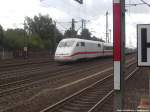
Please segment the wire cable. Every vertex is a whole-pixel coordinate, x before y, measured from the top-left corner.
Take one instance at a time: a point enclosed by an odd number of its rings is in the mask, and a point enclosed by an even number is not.
[[[150,4],[149,4],[143,0],[141,0],[143,3],[150,7]]]

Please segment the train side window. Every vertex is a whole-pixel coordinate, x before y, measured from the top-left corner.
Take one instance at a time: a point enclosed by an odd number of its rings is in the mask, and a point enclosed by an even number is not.
[[[85,46],[85,43],[83,42],[81,42],[81,46]]]
[[[111,50],[114,49],[110,46],[104,46],[104,49],[107,50]]]
[[[79,43],[77,43],[76,46],[79,46]]]
[[[100,43],[99,45],[98,43],[98,47],[101,47]]]

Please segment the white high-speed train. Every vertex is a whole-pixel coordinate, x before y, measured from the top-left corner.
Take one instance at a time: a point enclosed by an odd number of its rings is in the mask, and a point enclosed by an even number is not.
[[[87,58],[87,59],[90,58],[94,58],[102,56],[112,56],[113,54],[113,45],[109,43],[106,43],[97,41],[87,40],[75,38],[69,38],[61,40],[57,47],[55,54],[55,61],[62,62],[76,61],[77,60]]]

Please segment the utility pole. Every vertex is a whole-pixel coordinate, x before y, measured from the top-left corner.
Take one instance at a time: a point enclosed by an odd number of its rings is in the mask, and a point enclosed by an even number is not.
[[[73,39],[75,36],[74,32],[75,34],[75,21],[76,20],[72,19],[71,31],[71,35]]]
[[[82,26],[81,27],[83,32],[84,26],[84,19],[82,19]]]
[[[109,39],[111,44],[111,29],[109,29],[109,35],[110,33]]]
[[[124,73],[125,57],[124,59],[125,55],[125,0],[113,0],[113,28],[114,48],[114,90],[115,94],[114,101],[114,112],[121,111],[123,110],[124,105],[123,101],[124,103],[123,95],[124,97]]]
[[[109,42],[109,39],[108,36],[109,38],[108,33],[108,10],[106,13],[106,43]]]
[[[82,32],[83,30],[84,29],[86,28],[86,20],[82,19]]]
[[[76,20],[72,19],[72,24],[71,29],[74,30],[75,30],[75,21]]]
[[[24,19],[24,46],[23,51],[24,49],[23,55],[24,53],[24,59],[28,58],[28,39],[26,34],[25,21]]]
[[[53,48],[54,46],[53,51],[53,55],[55,53],[56,47],[56,37],[57,39],[56,32],[56,21],[54,21],[54,38],[53,42],[54,40],[54,44]]]
[[[75,22],[73,18],[72,20],[72,28],[71,29],[72,33],[72,37],[75,37],[74,33],[75,35]],[[83,0],[74,0],[80,4],[83,4]]]

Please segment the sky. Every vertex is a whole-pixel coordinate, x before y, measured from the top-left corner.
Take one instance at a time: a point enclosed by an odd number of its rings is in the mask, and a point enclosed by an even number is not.
[[[87,28],[91,31],[93,36],[95,35],[96,36],[100,38],[105,39],[106,21],[106,11],[110,12],[108,16],[109,20],[109,28],[111,31],[111,38],[112,36],[112,25],[113,21],[112,16],[113,15],[112,10],[112,1],[114,0],[83,0],[84,4],[82,5],[79,4],[73,0],[0,0],[0,23],[3,27],[5,30],[9,28],[23,28],[23,23],[26,16],[30,17],[34,17],[34,15],[38,15],[40,13],[43,15],[47,14],[57,22],[57,27],[62,31],[63,31],[70,27],[70,23],[66,22],[70,22],[73,17],[76,21],[81,21],[79,20],[83,19],[87,20]],[[126,45],[129,47],[135,47],[137,42],[136,37],[137,39],[136,32],[136,25],[139,24],[150,24],[150,8],[146,5],[141,5],[129,7],[130,6],[126,5]],[[126,0],[126,4],[129,4],[142,3],[141,0]],[[81,23],[76,24],[76,29],[80,29]],[[150,0],[143,0],[146,2],[150,4]]]

